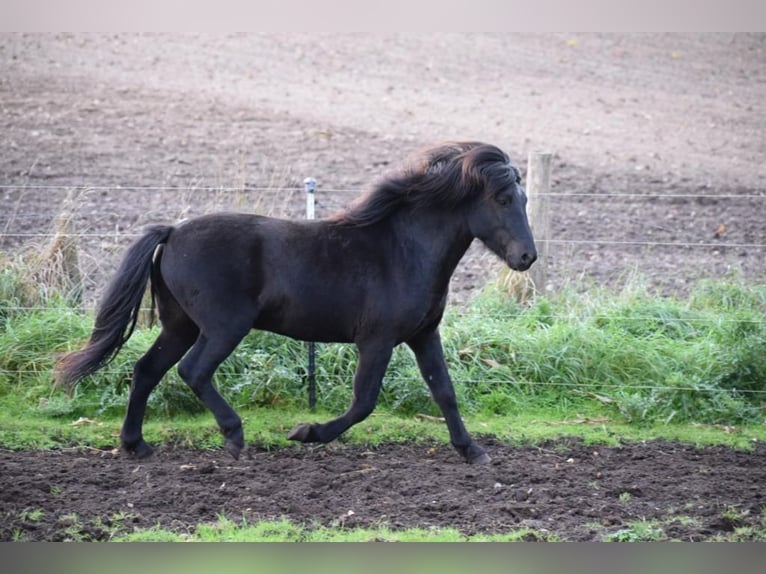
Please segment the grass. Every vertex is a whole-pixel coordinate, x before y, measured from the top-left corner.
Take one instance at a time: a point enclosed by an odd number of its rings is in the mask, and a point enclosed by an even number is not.
[[[682,515],[668,517],[663,520],[638,520],[629,522],[617,531],[601,534],[601,540],[605,542],[649,542],[672,541],[677,540],[667,533],[676,524],[699,526],[697,519]],[[759,523],[748,525],[741,524],[742,519],[746,516],[736,509],[725,509],[721,514],[722,519],[731,523],[731,531],[717,534],[713,537],[705,538],[709,541],[726,542],[766,542],[766,513],[761,514],[762,518]],[[599,525],[594,529],[599,530]]]
[[[117,532],[111,540],[123,542],[385,542],[552,542],[561,540],[556,534],[547,530],[522,527],[498,534],[467,534],[453,528],[415,528],[392,530],[386,525],[364,528],[355,527],[312,525],[300,525],[285,518],[252,523],[244,519],[238,522],[221,515],[215,522],[201,523],[191,532],[179,532],[157,527],[129,532]],[[675,524],[696,524],[694,519],[682,515],[669,517],[663,520],[649,520],[641,519],[628,522],[616,531],[600,533],[599,539],[604,542],[655,542],[676,540],[669,532]],[[712,541],[731,542],[766,541],[766,513],[759,524],[748,526],[734,526],[730,532],[717,535]],[[599,524],[593,524],[593,530],[600,531],[604,528]]]
[[[239,523],[222,516],[216,522],[199,524],[192,533],[178,533],[160,528],[149,529],[118,536],[113,541],[132,542],[145,542],[149,541],[172,542],[188,541],[193,542],[509,542],[526,540],[531,541],[554,541],[556,536],[526,528],[522,528],[498,535],[488,535],[484,534],[468,535],[451,528],[413,528],[401,530],[392,530],[384,525],[374,528],[332,528],[319,525],[302,526],[285,519],[258,522],[254,524],[243,521]]]
[[[172,530],[159,526],[137,529],[131,525],[131,513],[119,512],[105,518],[84,519],[75,513],[62,514],[57,520],[63,526],[64,540],[71,541],[161,542],[475,542],[560,541],[559,536],[550,530],[521,527],[496,534],[470,534],[448,527],[393,529],[385,524],[369,527],[348,527],[340,522],[327,526],[320,524],[300,524],[285,518],[252,522],[244,518],[238,521],[222,514],[214,522],[204,522],[187,531]],[[697,519],[681,514],[671,514],[667,518],[650,520],[642,519],[626,522],[620,529],[609,531],[598,522],[584,525],[597,533],[597,538],[604,542],[652,542],[677,540],[672,533],[675,525],[701,526]],[[743,542],[748,541],[766,541],[766,513],[762,513],[760,522],[745,525],[743,519],[748,515],[739,508],[728,507],[721,510],[721,519],[731,521],[731,531],[717,534],[711,541]],[[19,516],[26,522],[37,522],[43,518],[44,511],[36,509],[25,509]],[[16,539],[23,540],[23,531],[16,532]]]
[[[667,540],[663,527],[658,521],[652,521],[641,520],[629,523],[626,528],[621,529],[615,532],[604,536],[602,541],[609,542],[654,542]]]
[[[25,521],[36,522],[41,520],[45,514],[43,510],[39,509],[26,509],[20,514],[20,518]]]
[[[572,289],[522,305],[500,291],[488,289],[466,310],[450,309],[441,327],[445,351],[463,415],[472,431],[510,440],[534,441],[572,433],[594,441],[609,442],[665,436],[694,442],[723,441],[745,448],[750,440],[763,440],[766,369],[766,286],[749,286],[730,280],[701,283],[686,300],[659,297],[631,284],[619,292],[591,289],[586,294]],[[86,443],[97,448],[113,446],[125,408],[133,364],[156,338],[157,328],[139,328],[113,363],[85,380],[71,396],[52,387],[52,368],[57,354],[80,346],[89,334],[93,319],[66,304],[66,300],[47,293],[30,312],[15,312],[11,303],[0,309],[0,445],[10,448],[39,448]],[[222,393],[243,416],[248,440],[266,446],[284,446],[286,433],[295,422],[327,419],[344,411],[351,398],[351,383],[357,356],[353,345],[317,344],[318,414],[306,411],[306,344],[268,333],[251,333],[221,367],[215,379]],[[348,433],[344,440],[376,442],[424,437],[446,439],[444,426],[427,418],[440,416],[418,372],[411,351],[404,347],[395,349],[375,415]],[[211,417],[172,369],[149,399],[146,437],[157,442],[176,441],[190,445],[219,446],[220,438]],[[30,297],[30,287],[9,266],[0,276],[0,286],[8,302]]]
[[[614,446],[627,442],[660,439],[677,440],[698,446],[720,444],[743,450],[751,449],[755,441],[766,441],[766,426],[750,425],[738,427],[698,426],[675,423],[658,426],[638,426],[618,420],[604,420],[601,415],[581,418],[577,415],[563,417],[557,412],[540,408],[532,412],[503,415],[477,413],[463,415],[467,428],[474,436],[491,435],[511,444],[534,444],[563,437],[580,437],[588,444],[604,444]],[[46,449],[78,446],[101,450],[110,450],[118,446],[121,417],[114,416],[92,419],[41,417],[37,415],[20,416],[0,402],[0,446],[11,449]],[[447,444],[449,440],[444,423],[381,410],[340,437],[337,442],[370,445],[418,440],[433,440]],[[339,414],[324,409],[316,410],[254,407],[239,411],[244,423],[246,443],[268,448],[296,446],[285,437],[290,429],[299,422],[325,421]],[[144,436],[152,445],[170,444],[192,448],[219,449],[223,441],[211,414],[201,413],[175,416],[170,418],[151,416],[146,420]]]

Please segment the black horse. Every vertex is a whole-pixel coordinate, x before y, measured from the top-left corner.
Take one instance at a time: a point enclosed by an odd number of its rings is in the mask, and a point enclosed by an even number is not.
[[[156,341],[135,366],[129,402],[121,434],[122,449],[141,458],[153,452],[141,435],[147,398],[166,372],[179,361],[178,373],[213,414],[225,438],[225,449],[236,459],[244,445],[241,419],[211,383],[214,372],[253,327],[308,341],[356,343],[359,355],[351,405],[343,415],[326,423],[298,424],[287,437],[300,442],[329,442],[373,412],[393,347],[405,342],[413,351],[422,375],[445,418],[452,444],[469,463],[487,463],[490,459],[468,434],[459,415],[454,389],[447,370],[438,329],[445,308],[450,277],[474,238],[479,238],[512,269],[526,271],[537,257],[525,210],[526,198],[518,170],[498,147],[476,142],[457,142],[430,148],[407,168],[383,179],[348,209],[325,220],[290,221],[249,214],[225,213],[206,215],[171,226],[153,226],[129,248],[98,309],[93,332],[85,348],[64,356],[57,364],[57,382],[71,385],[110,362],[132,333],[149,278],[162,329]]]

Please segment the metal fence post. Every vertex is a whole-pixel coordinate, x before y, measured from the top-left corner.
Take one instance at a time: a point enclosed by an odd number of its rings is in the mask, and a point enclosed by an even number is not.
[[[315,359],[316,351],[315,346],[315,342],[308,342],[308,399],[310,411],[314,411],[316,403],[316,377],[315,372],[316,368]],[[304,187],[306,194],[306,220],[312,220],[315,218],[315,200],[316,180],[311,177],[304,178]]]

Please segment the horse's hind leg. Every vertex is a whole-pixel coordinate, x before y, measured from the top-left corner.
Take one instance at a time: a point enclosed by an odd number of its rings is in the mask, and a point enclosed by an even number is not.
[[[152,346],[135,365],[128,407],[121,433],[121,443],[124,451],[141,458],[151,455],[152,449],[144,440],[142,434],[142,424],[149,395],[169,369],[182,358],[197,337],[198,329],[187,317],[172,322],[166,321],[160,334]]]
[[[451,442],[469,464],[486,464],[490,462],[490,458],[481,447],[474,442],[466,430],[459,413],[455,392],[448,372],[439,334],[436,329],[422,334],[407,342],[415,354],[420,371],[444,417],[450,434]]]
[[[385,344],[359,345],[359,359],[354,379],[354,396],[348,410],[341,416],[326,423],[300,424],[293,428],[288,435],[288,439],[303,442],[317,442],[326,443],[332,441],[353,425],[363,420],[373,412],[382,383],[383,378],[393,350],[393,346]]]
[[[179,364],[178,370],[181,377],[213,414],[225,439],[225,448],[236,460],[244,446],[244,438],[241,419],[215,388],[212,381],[213,374],[220,364],[227,358],[250,329],[249,324],[238,327],[228,324],[226,330],[212,334],[201,333],[189,352]]]

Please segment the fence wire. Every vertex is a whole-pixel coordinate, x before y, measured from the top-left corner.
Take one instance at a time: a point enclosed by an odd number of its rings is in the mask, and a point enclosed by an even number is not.
[[[303,188],[298,186],[273,187],[255,186],[173,186],[137,185],[133,186],[95,185],[54,185],[32,184],[28,185],[0,184],[0,190],[80,191],[113,192],[147,191],[162,192],[235,192],[239,193],[260,192],[291,194],[303,194]],[[549,192],[538,194],[560,200],[575,199],[620,199],[654,201],[695,200],[759,201],[766,199],[766,192],[753,194],[711,193],[689,194],[598,192]],[[26,213],[19,211],[0,215],[0,222],[5,222],[5,230],[0,229],[0,238],[24,239],[61,237],[74,238],[94,238],[118,240],[140,237],[141,232],[87,232],[65,233],[20,231],[14,232],[9,230],[12,221],[53,221],[60,215],[60,211]],[[580,246],[584,245],[652,247],[696,249],[764,249],[766,243],[750,242],[631,241],[595,238],[591,239],[539,239],[539,243]],[[751,324],[758,325],[765,324],[766,320],[705,318],[661,317],[664,323],[706,324],[710,323]],[[15,312],[32,312],[46,310],[70,311],[92,313],[96,307],[85,306],[76,310],[70,307],[26,306],[7,306],[4,310]],[[367,188],[323,188],[319,186],[317,195],[338,196],[357,196],[365,192]],[[586,316],[588,320],[622,321],[629,322],[658,320],[655,316],[628,317],[602,314]],[[634,389],[708,392],[693,386],[679,387],[668,387],[647,385],[630,385]],[[595,387],[604,388],[609,385],[577,383],[552,382],[544,384],[562,387]],[[552,314],[545,317],[554,320],[583,320],[582,316]],[[481,317],[489,319],[507,319],[512,315],[480,313]],[[766,390],[737,390],[737,392],[757,395],[766,394]],[[98,217],[110,216],[121,217],[119,211],[100,212]],[[12,375],[26,372],[21,370],[0,370],[0,374]],[[527,381],[513,381],[517,385],[539,385],[543,384]],[[467,384],[481,383],[483,380],[470,379],[461,381]],[[323,381],[342,380],[338,377],[322,377]],[[461,317],[477,316],[479,313],[460,313]],[[109,376],[125,374],[116,371],[108,371]],[[71,214],[75,219],[79,217],[75,208]],[[247,375],[227,375],[241,378]],[[404,379],[386,378],[391,381]]]
[[[132,186],[72,185],[49,185],[39,184],[21,185],[6,184],[0,185],[0,189],[23,191],[28,190],[50,190],[111,191],[137,191],[188,192],[192,191],[211,192],[303,192],[303,186],[288,186],[280,187],[258,186],[147,186],[136,185]],[[542,196],[564,198],[598,198],[663,199],[766,199],[766,192],[751,194],[731,194],[705,193],[695,194],[611,192],[547,192],[538,194]],[[320,184],[317,189],[320,193],[347,194],[361,195],[370,189],[362,187],[358,188],[324,188]]]
[[[138,185],[131,186],[111,185],[80,185],[76,186],[41,184],[20,185],[16,184],[1,184],[0,190],[46,190],[117,191],[198,192],[243,192],[302,193],[304,188],[297,186],[272,187],[266,186],[178,186]],[[647,193],[601,192],[546,192],[537,195],[565,200],[569,198],[578,199],[602,199],[606,198],[652,200],[765,200],[766,193],[726,194],[708,193]],[[637,246],[642,247],[764,249],[766,243],[752,242],[738,242],[734,243],[702,241],[626,241],[602,238],[590,239],[558,239],[540,238],[537,242],[561,245]],[[11,231],[10,226],[13,221],[55,220],[61,211],[29,213],[20,212],[0,214],[0,222],[5,221],[5,229],[0,231],[0,238],[24,239],[53,237],[92,238],[106,238],[110,239],[133,238],[140,236],[140,232],[81,232],[61,234],[51,232]],[[324,188],[319,186],[317,195],[361,195],[366,188]],[[98,217],[110,216],[121,217],[121,212],[103,212]],[[75,208],[70,215],[75,218],[79,217]]]
[[[581,321],[585,319],[589,320],[622,322],[659,321],[663,323],[694,324],[728,324],[761,325],[766,324],[766,320],[752,319],[685,317],[631,316],[597,314],[599,315],[583,314],[545,314],[545,319],[564,321],[574,320]],[[54,311],[77,313],[94,313],[98,307],[86,306],[76,308],[70,307],[30,306],[2,306],[3,311],[23,312]],[[505,313],[496,313],[474,312],[460,312],[459,319],[465,319],[480,318],[498,320],[506,320],[520,319],[524,317]],[[152,310],[149,308],[140,308],[139,312],[147,313]],[[478,341],[479,344],[493,341]]]
[[[508,383],[515,386],[533,386],[544,387],[548,386],[570,388],[586,388],[590,389],[597,388],[604,393],[610,388],[617,390],[631,389],[636,390],[674,391],[688,391],[705,393],[720,392],[733,392],[750,395],[766,395],[766,389],[709,389],[692,386],[669,386],[638,384],[630,384],[620,385],[594,382],[590,383],[583,383],[556,381],[541,382],[522,380],[513,380]],[[352,378],[339,375],[320,375],[318,382],[342,384],[351,382]],[[223,376],[227,379],[252,380],[254,376],[244,373],[230,373]],[[384,377],[384,383],[391,384],[411,382],[413,378],[397,377]],[[131,376],[131,371],[116,371],[100,370],[99,373],[110,376]],[[463,384],[485,384],[488,380],[472,378],[468,379],[461,378],[456,380]],[[30,372],[23,370],[8,370],[0,369],[0,374],[17,375]]]

